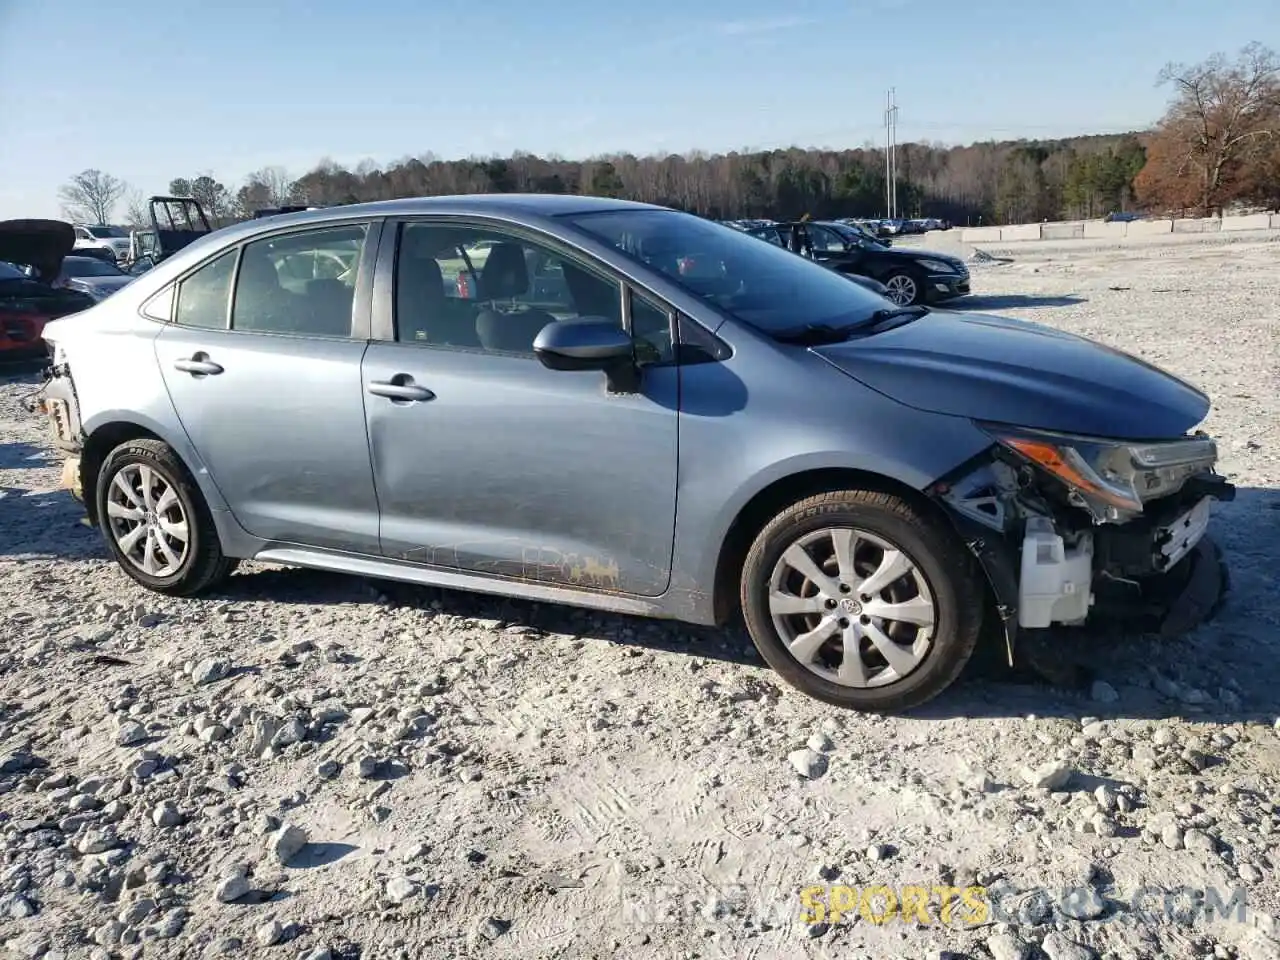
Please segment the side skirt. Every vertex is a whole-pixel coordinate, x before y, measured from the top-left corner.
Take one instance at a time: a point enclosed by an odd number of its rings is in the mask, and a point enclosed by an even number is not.
[[[488,577],[435,567],[404,564],[378,558],[299,547],[276,546],[258,550],[252,560],[451,589],[590,608],[610,612],[669,619],[670,615],[659,601],[615,594],[579,590],[532,581]]]

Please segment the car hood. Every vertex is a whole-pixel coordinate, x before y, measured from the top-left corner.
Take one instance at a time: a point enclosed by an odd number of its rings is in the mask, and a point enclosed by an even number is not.
[[[1175,376],[1130,355],[1083,338],[1026,321],[938,311],[888,331],[812,349],[835,367],[871,388],[909,406],[927,411],[1066,433],[1125,439],[1164,439],[1183,436],[1205,418],[1211,403],[1201,391]]]
[[[57,276],[63,260],[73,249],[75,241],[75,230],[69,223],[53,220],[22,219],[0,221],[0,260],[34,267],[40,280],[48,282]]]
[[[964,261],[951,254],[941,253],[914,247],[896,246],[892,247],[883,247],[875,251],[878,256],[894,260],[911,261],[918,261],[924,259],[938,260],[952,265],[958,268],[964,267]]]

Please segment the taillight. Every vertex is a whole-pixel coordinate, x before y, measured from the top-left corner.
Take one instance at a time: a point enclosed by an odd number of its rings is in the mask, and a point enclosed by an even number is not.
[[[470,299],[470,288],[466,273],[458,273],[456,282],[457,296],[463,299]]]
[[[15,343],[32,343],[38,341],[44,325],[44,318],[38,317],[17,316],[15,317],[6,317],[0,320],[0,331],[3,335],[3,338]]]

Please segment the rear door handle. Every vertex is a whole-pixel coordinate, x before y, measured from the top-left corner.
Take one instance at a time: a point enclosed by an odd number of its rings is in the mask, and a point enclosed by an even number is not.
[[[177,370],[195,375],[216,375],[225,371],[222,366],[209,360],[206,354],[198,353],[189,358],[180,358],[174,361],[173,365]]]
[[[378,396],[400,401],[427,401],[434,399],[435,395],[432,391],[424,387],[411,383],[400,383],[392,381],[371,381],[367,387],[367,392],[372,395]]]

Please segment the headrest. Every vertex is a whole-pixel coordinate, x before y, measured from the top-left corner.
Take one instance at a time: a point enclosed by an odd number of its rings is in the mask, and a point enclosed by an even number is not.
[[[515,243],[499,243],[491,248],[480,277],[480,299],[489,300],[519,297],[529,290],[529,275],[523,246]]]

